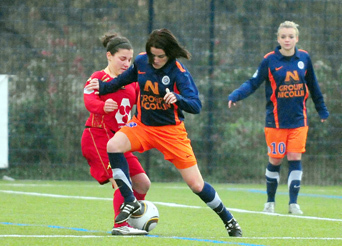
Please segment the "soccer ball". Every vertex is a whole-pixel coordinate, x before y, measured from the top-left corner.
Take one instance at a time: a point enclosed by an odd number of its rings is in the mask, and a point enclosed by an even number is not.
[[[140,201],[139,201],[141,205],[141,210],[135,213],[128,219],[128,223],[134,228],[147,231],[148,232],[154,229],[156,226],[159,220],[159,213],[157,207],[151,202],[146,200],[142,200]]]

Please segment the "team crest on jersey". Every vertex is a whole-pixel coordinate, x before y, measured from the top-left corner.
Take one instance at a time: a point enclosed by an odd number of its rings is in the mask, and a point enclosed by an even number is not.
[[[299,61],[298,64],[298,68],[300,69],[304,69],[304,63],[301,61]]]
[[[165,75],[162,79],[162,83],[165,85],[168,85],[170,83],[170,79],[169,76]]]
[[[128,127],[136,127],[137,125],[138,124],[134,122],[130,122],[125,125]]]

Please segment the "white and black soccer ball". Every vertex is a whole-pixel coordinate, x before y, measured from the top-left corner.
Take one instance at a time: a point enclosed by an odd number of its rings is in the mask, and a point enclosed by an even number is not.
[[[148,232],[154,229],[156,226],[159,220],[159,212],[157,208],[152,202],[146,200],[142,200],[140,201],[139,201],[141,205],[141,210],[135,213],[128,219],[128,223],[134,228],[147,231]]]

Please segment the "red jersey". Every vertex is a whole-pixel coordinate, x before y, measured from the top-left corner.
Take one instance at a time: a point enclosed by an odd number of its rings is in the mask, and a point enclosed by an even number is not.
[[[125,86],[113,93],[102,95],[95,94],[94,90],[91,91],[84,89],[84,101],[86,109],[91,113],[84,126],[91,127],[102,128],[110,130],[116,132],[123,126],[127,123],[131,116],[131,110],[133,106],[137,101],[137,97],[139,93],[139,87],[136,82]],[[102,70],[93,73],[87,81],[85,85],[88,85],[91,79],[96,78],[104,82],[111,81],[113,78]],[[117,102],[119,108],[113,111],[114,112],[106,113],[104,110],[105,101],[110,98]]]

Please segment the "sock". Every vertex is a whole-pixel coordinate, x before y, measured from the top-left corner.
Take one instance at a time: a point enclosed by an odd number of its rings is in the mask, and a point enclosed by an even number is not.
[[[202,191],[198,193],[194,193],[197,194],[207,205],[207,206],[214,210],[219,216],[224,223],[225,223],[233,218],[233,216],[226,208],[223,204],[220,198],[215,190],[209,183],[205,182]]]
[[[131,202],[135,200],[135,198],[133,194],[132,187],[129,176],[129,170],[128,165],[123,153],[108,153],[108,155],[113,172],[113,177],[117,184],[123,197],[125,202]]]
[[[120,212],[120,208],[122,204],[124,201],[124,199],[119,189],[116,189],[114,193],[113,205],[114,211],[114,220],[115,222],[115,219]],[[114,227],[128,226],[129,224],[126,222],[122,222],[124,223],[117,224],[114,222]]]
[[[267,198],[267,202],[275,202],[275,197],[277,189],[279,183],[280,177],[279,172],[280,174],[280,165],[277,166],[270,163],[268,163],[266,170],[265,177],[266,175],[266,182]]]
[[[133,189],[133,193],[137,200],[145,200],[146,194],[145,192],[145,194],[141,194],[134,190]]]
[[[297,203],[298,194],[299,194],[300,187],[302,176],[302,167],[301,160],[297,161],[288,161],[289,165],[288,183],[289,195],[290,201],[289,199],[289,204],[293,203]]]
[[[120,208],[124,200],[123,196],[121,194],[120,189],[116,189],[114,193],[113,205],[114,211],[114,221],[115,221],[115,219],[120,212]],[[142,194],[138,193],[134,190],[133,189],[133,193],[137,200],[145,200],[145,198],[146,194]],[[126,222],[125,222],[119,224],[115,224],[115,222],[114,223],[114,227],[128,226],[129,224]]]

